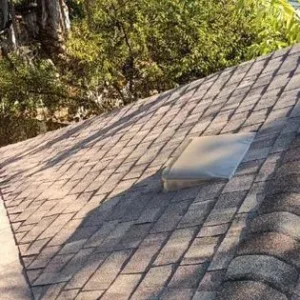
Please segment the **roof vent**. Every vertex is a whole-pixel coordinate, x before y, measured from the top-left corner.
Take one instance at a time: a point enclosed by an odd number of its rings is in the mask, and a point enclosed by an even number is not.
[[[230,179],[234,174],[237,168],[250,146],[255,136],[255,133],[242,133],[238,134],[227,134],[216,136],[204,136],[190,139],[180,153],[170,161],[167,167],[163,170],[162,177],[163,186],[165,191],[170,191],[199,185],[205,181],[221,179]]]

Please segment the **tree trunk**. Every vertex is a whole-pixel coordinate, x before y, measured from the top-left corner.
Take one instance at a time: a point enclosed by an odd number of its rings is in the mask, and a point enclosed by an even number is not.
[[[16,36],[16,31],[14,16],[14,7],[9,4],[8,0],[0,0],[0,45],[1,55],[2,55],[6,56],[10,50],[15,50],[17,45]]]
[[[4,30],[8,21],[9,11],[8,5],[8,1],[6,0],[0,0],[0,31]]]
[[[60,54],[64,53],[64,43],[70,29],[70,24],[68,8],[64,0],[28,0],[16,5],[10,4],[9,0],[0,0],[0,43],[2,51],[8,52],[17,48],[17,41],[20,46],[24,45],[28,45],[37,40],[41,43],[42,49],[49,57],[54,58]],[[16,16],[14,12],[16,7]]]
[[[37,0],[37,22],[39,31],[38,32],[38,37],[42,45],[44,51],[51,57],[56,56],[64,52],[64,43],[67,36],[70,28],[70,24],[68,10],[64,0]]]

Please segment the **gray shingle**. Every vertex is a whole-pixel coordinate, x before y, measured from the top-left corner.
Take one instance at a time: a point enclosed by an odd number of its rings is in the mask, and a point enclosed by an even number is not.
[[[272,299],[285,300],[292,295],[295,281],[294,267],[299,265],[300,216],[298,195],[300,190],[299,154],[300,102],[299,58],[300,44],[278,51],[189,84],[137,102],[120,109],[42,136],[0,149],[0,186],[25,268],[31,278],[34,295],[61,292],[61,297],[79,293],[77,297],[121,297],[175,299],[215,299],[220,288],[219,299]],[[208,182],[199,187],[188,189],[175,193],[162,193],[160,175],[168,160],[178,153],[189,137],[212,134],[246,132],[257,132],[255,140],[231,182]],[[230,282],[221,282],[233,259],[234,269]],[[237,254],[244,257],[263,256],[258,265],[249,260],[245,263]],[[116,282],[122,285],[121,291],[117,291]],[[280,274],[273,271],[280,266]]]

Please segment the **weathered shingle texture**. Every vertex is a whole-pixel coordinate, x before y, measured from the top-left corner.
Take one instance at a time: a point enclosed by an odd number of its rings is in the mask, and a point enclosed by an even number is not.
[[[0,149],[0,186],[24,266],[36,299],[194,299],[253,299],[280,300],[300,298],[299,266],[300,260],[300,46],[298,45],[223,71],[174,90],[138,102],[121,109],[21,143]],[[174,156],[186,138],[203,135],[214,135],[238,132],[257,132],[256,138],[233,178],[228,182],[210,182],[198,187],[167,193],[162,192],[160,174],[168,159]]]

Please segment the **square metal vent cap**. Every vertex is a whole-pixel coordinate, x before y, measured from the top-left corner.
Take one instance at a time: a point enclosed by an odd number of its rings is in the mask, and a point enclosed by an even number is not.
[[[240,133],[238,134],[227,134],[215,136],[204,136],[190,139],[180,153],[170,161],[166,168],[163,170],[162,179],[163,187],[165,191],[177,190],[181,188],[191,187],[202,184],[205,181],[218,180],[222,179],[227,180],[231,179],[254,139],[256,133]]]

